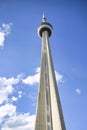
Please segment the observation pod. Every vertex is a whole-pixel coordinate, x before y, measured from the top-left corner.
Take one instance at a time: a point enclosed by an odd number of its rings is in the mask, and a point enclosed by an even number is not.
[[[47,22],[46,23],[46,19],[45,16],[43,16],[41,25],[39,25],[38,30],[38,36],[42,38],[42,33],[45,31],[49,32],[48,33],[49,38],[50,37],[52,33],[53,28],[51,24]]]

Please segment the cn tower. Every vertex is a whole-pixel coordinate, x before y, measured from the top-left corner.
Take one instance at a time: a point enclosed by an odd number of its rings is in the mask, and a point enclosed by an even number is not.
[[[42,40],[42,50],[41,61],[40,78],[39,88],[38,95],[37,108],[36,113],[35,130],[66,130],[64,120],[61,104],[58,90],[56,81],[54,69],[52,59],[50,47],[49,42],[49,38],[52,34],[53,27],[52,26],[50,23],[48,23],[44,15],[43,14],[42,22],[38,28],[38,34],[39,36]]]

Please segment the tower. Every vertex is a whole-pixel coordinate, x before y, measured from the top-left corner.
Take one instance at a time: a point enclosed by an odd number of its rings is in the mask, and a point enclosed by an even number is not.
[[[50,47],[49,42],[49,37],[51,36],[53,27],[52,26],[51,24],[47,22],[45,16],[43,16],[42,21],[42,22],[38,28],[38,34],[40,38],[41,36],[42,42],[42,51],[41,62],[40,79],[39,87],[38,98],[37,109],[35,125],[35,130],[66,130],[63,116],[62,109],[60,101],[59,93],[58,92],[56,80],[54,71],[53,64],[52,60]]]

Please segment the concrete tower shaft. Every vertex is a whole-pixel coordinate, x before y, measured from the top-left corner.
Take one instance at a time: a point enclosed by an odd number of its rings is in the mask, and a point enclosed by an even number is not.
[[[58,92],[56,80],[53,65],[51,53],[49,42],[49,37],[51,36],[52,32],[52,25],[46,22],[46,18],[44,17],[43,16],[42,21],[41,25],[38,28],[38,34],[42,39],[42,51],[41,62],[40,79],[39,89],[38,96],[37,112],[36,115],[35,130],[66,130],[63,116],[62,109],[60,101],[59,93]]]

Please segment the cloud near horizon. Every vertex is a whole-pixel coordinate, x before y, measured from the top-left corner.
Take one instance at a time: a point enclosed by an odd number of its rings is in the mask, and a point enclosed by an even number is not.
[[[22,85],[22,83],[27,85],[31,85],[31,86],[35,84],[35,83],[39,83],[40,68],[38,67],[36,70],[34,75],[30,75],[25,78],[23,74],[20,74],[15,77],[5,78],[7,77],[0,77],[0,116],[1,130],[33,130],[34,127],[35,115],[30,115],[29,113],[25,113],[17,112],[17,106],[12,103],[18,101],[18,99],[19,99],[23,96],[22,91],[19,86],[19,89],[17,89],[17,87],[19,84]],[[57,72],[54,73],[56,73],[57,83],[62,82],[62,80],[63,76]],[[16,91],[16,95],[14,94]]]
[[[0,107],[0,123],[3,122],[6,116],[10,117],[15,114],[16,110],[16,106],[15,106],[11,104],[7,103],[8,104],[2,105]]]
[[[30,115],[29,113],[26,113],[22,114],[17,114],[9,118],[5,123],[1,130],[33,130],[34,129],[35,115]]]
[[[19,129],[22,130],[33,130],[34,125],[35,115],[31,115],[28,113],[23,113],[17,112],[17,106],[12,103],[18,100],[18,99],[22,97],[22,91],[20,90],[16,90],[17,88],[16,86],[21,82],[22,82],[23,75],[22,77],[21,73],[19,77],[19,74],[16,78],[14,77],[7,78],[5,77],[0,77],[0,124],[1,130],[16,130],[14,129],[19,130]],[[19,95],[18,96],[14,96],[14,92],[16,91],[18,93],[15,93]],[[9,96],[10,94],[10,98]]]
[[[14,87],[13,86],[17,84],[18,84],[19,80],[19,79],[13,77],[9,78],[4,77],[0,77],[0,105],[5,102],[8,102],[8,98],[9,94],[12,94],[14,90]]]

